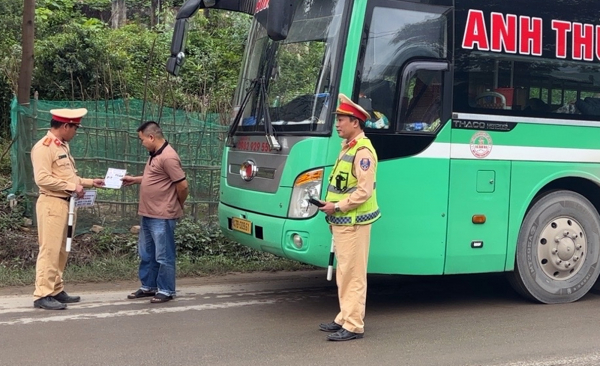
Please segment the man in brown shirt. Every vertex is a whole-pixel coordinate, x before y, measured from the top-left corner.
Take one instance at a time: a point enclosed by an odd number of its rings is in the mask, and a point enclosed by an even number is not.
[[[176,252],[174,234],[177,220],[183,216],[183,206],[188,194],[188,184],[178,155],[165,139],[161,129],[155,121],[149,121],[142,124],[137,130],[140,141],[150,154],[142,176],[126,176],[122,179],[125,186],[140,184],[140,192],[138,213],[141,217],[138,250],[140,258],[139,275],[141,286],[138,290],[128,295],[128,299],[133,299],[152,296],[151,303],[162,303],[171,300],[175,294],[175,283],[176,277],[175,266]]]
[[[39,245],[39,252],[36,264],[36,276],[34,298],[34,307],[50,310],[59,310],[66,309],[68,303],[80,302],[80,296],[70,296],[63,290],[64,286],[62,278],[65,269],[68,256],[66,249],[67,228],[69,211],[69,199],[73,194],[80,198],[84,196],[84,188],[101,187],[105,184],[103,179],[86,179],[78,177],[74,159],[71,155],[68,142],[74,137],[87,110],[83,109],[59,109],[51,110],[52,119],[50,123],[51,127],[47,134],[35,144],[31,151],[31,157],[35,182],[39,189],[39,195],[36,205],[36,210]]]

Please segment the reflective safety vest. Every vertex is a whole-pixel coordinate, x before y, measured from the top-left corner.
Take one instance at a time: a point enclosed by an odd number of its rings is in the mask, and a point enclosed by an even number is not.
[[[358,181],[353,172],[353,166],[355,157],[358,150],[362,148],[366,148],[370,150],[373,155],[375,160],[375,164],[377,164],[377,156],[369,138],[360,138],[353,147],[349,148],[343,156],[338,160],[334,169],[330,176],[325,201],[332,202],[338,202],[347,197],[357,189]],[[376,184],[374,180],[373,194],[369,199],[355,209],[345,212],[335,212],[334,215],[326,215],[327,222],[334,225],[364,225],[369,224],[379,219],[381,215],[377,204],[376,195]]]

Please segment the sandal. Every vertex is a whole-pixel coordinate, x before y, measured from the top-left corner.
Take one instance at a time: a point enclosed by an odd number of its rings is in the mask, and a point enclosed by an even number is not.
[[[150,303],[164,303],[169,301],[173,299],[173,296],[169,296],[161,293],[157,293],[150,301]]]
[[[132,293],[127,296],[128,299],[134,299],[148,297],[155,296],[156,293],[153,291],[145,291],[141,289],[138,289],[138,290]]]

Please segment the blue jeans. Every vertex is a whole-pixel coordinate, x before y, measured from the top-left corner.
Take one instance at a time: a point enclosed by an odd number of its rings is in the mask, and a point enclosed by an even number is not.
[[[175,289],[176,276],[175,269],[176,252],[174,236],[176,224],[176,219],[160,219],[145,217],[142,216],[141,220],[138,245],[138,250],[140,258],[139,272],[139,276],[141,283],[141,289],[145,291],[156,291],[168,296],[174,296],[176,292]]]

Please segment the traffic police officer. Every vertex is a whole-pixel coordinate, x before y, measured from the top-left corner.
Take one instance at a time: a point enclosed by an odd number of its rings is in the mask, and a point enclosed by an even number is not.
[[[377,155],[370,141],[363,132],[365,122],[371,117],[364,109],[344,95],[339,94],[340,104],[336,111],[337,118],[336,129],[339,136],[343,139],[341,152],[330,176],[324,206],[319,209],[327,214],[326,220],[331,226],[337,260],[336,279],[340,307],[340,311],[333,322],[320,324],[320,330],[333,333],[328,336],[329,341],[344,341],[363,337],[367,282],[366,280],[371,224],[381,216],[376,199],[376,181]]]
[[[50,125],[50,129],[44,137],[35,144],[31,151],[31,155],[34,177],[36,184],[39,188],[39,195],[36,206],[36,211],[39,245],[39,251],[36,264],[36,275],[34,297],[34,307],[50,310],[58,310],[65,309],[68,303],[80,302],[80,296],[69,296],[63,289],[63,273],[67,262],[66,241],[70,198],[73,194],[80,198],[84,196],[84,188],[104,186],[104,179],[84,179],[77,176],[74,159],[71,155],[68,143],[75,135],[83,117],[88,111],[84,108],[80,109],[55,109],[50,111],[52,118]]]

